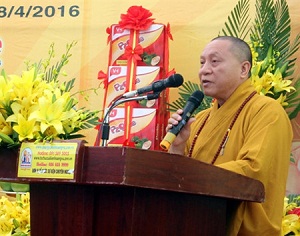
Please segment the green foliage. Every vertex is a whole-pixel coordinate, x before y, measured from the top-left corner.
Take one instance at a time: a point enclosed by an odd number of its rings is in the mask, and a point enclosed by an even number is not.
[[[289,104],[287,108],[288,110],[291,109],[290,113],[289,111],[288,114],[290,119],[294,119],[297,115],[300,110],[300,103],[299,99],[300,89],[300,81],[299,79],[295,82],[294,86],[296,90],[289,94],[287,99],[289,102]]]
[[[44,60],[42,63],[43,68],[41,71],[45,73],[45,75],[44,79],[48,82],[52,82],[52,81],[56,82],[58,77],[61,73],[63,71],[61,71],[64,66],[68,64],[69,60],[69,59],[72,55],[70,52],[70,51],[77,43],[78,42],[74,41],[69,44],[66,45],[66,52],[63,54],[62,55],[60,60],[54,65],[53,64],[50,68],[50,63],[51,59],[55,57],[54,44],[53,42],[50,46],[50,48],[48,54],[49,55],[48,59]]]
[[[250,30],[249,23],[250,25],[249,8],[249,0],[240,0],[231,12],[230,16],[228,16],[228,22],[225,22],[225,29],[221,30],[222,34],[226,36],[232,36],[240,38],[244,40],[245,38],[248,34]]]
[[[288,203],[289,203],[293,202],[297,204],[297,206],[300,206],[300,194],[290,194],[286,197],[288,197]]]
[[[72,56],[71,51],[76,45],[77,43],[78,42],[74,41],[73,42],[66,44],[66,48],[65,53],[62,54],[60,59],[53,64],[52,65],[52,60],[55,59],[55,47],[54,49],[55,44],[53,43],[49,46],[48,55],[49,56],[45,59],[41,60],[37,63],[35,63],[31,64],[30,61],[25,62],[26,65],[28,70],[32,68],[32,67],[36,67],[37,68],[36,72],[44,74],[43,75],[43,79],[49,83],[52,82],[56,83],[59,82],[58,79],[59,75],[66,76],[68,75],[63,71],[62,72],[63,69],[69,62],[70,57]],[[75,80],[75,78],[72,78],[71,80],[63,82],[60,87],[63,88],[63,92],[67,92],[71,91],[74,86]]]
[[[299,48],[300,42],[299,35],[297,35],[292,45],[290,42],[291,29],[290,24],[290,18],[288,6],[286,0],[279,0],[274,3],[273,4],[273,0],[264,0],[260,1],[256,0],[256,12],[257,12],[253,27],[251,29],[251,33],[250,35],[251,41],[259,43],[261,45],[258,57],[258,60],[262,60],[266,57],[269,47],[272,46],[273,50],[277,52],[276,64],[276,68],[281,67],[289,60],[288,68],[286,73],[290,75],[293,74],[293,70],[294,65],[292,65],[296,58],[290,58]]]
[[[179,87],[179,93],[180,97],[177,100],[170,104],[168,104],[169,106],[169,111],[174,112],[178,110],[178,109],[182,109],[185,105],[191,94],[197,90],[201,90],[200,86],[196,83],[190,82],[192,81],[187,81],[186,83],[185,81],[181,87]],[[196,114],[200,111],[206,109],[210,107],[212,100],[212,98],[207,96],[204,96],[204,98],[199,107],[195,110],[194,114]]]

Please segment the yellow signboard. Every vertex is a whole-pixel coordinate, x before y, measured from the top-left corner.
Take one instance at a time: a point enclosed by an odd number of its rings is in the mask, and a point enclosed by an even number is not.
[[[33,178],[40,178],[63,179],[74,179],[74,173],[76,156],[76,152],[78,144],[69,142],[63,143],[37,143],[39,144],[31,143],[27,143],[23,142],[20,151],[18,165],[18,177]]]

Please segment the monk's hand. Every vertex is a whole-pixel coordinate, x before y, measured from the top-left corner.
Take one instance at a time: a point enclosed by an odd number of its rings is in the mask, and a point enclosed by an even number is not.
[[[191,130],[190,125],[191,127],[191,123],[195,121],[195,118],[190,118],[186,125],[185,125],[177,135],[170,148],[170,152],[183,155],[184,154],[185,144],[188,139],[190,135]],[[178,125],[178,124],[182,119],[182,115],[183,111],[181,108],[171,115],[171,116],[168,120],[168,124],[166,128],[166,132],[168,132],[174,126]]]

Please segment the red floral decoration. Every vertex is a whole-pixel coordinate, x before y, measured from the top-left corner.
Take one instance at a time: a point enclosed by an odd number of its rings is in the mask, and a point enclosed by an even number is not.
[[[149,28],[154,21],[154,18],[149,18],[153,15],[152,14],[149,10],[146,9],[141,6],[132,6],[127,10],[127,14],[121,14],[121,20],[119,21],[119,25],[121,28],[128,29],[141,30],[145,30]]]
[[[289,214],[295,214],[299,216],[300,218],[300,208],[298,207],[296,208],[295,208],[292,210],[287,213]]]

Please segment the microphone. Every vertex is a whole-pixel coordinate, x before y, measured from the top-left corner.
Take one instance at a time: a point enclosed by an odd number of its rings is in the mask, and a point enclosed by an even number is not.
[[[169,150],[170,147],[176,137],[181,130],[188,121],[193,113],[200,104],[202,101],[204,97],[204,95],[201,91],[197,90],[190,96],[184,108],[183,107],[182,120],[175,126],[174,126],[169,130],[164,138],[160,144],[160,147],[164,150]]]
[[[132,101],[151,100],[158,99],[159,97],[159,93],[151,93],[153,94],[142,95],[144,96],[139,96],[128,98],[122,98],[114,101],[112,105],[110,106],[105,114],[101,128],[102,138],[102,146],[107,146],[107,142],[109,139],[110,126],[109,125],[109,115],[113,108],[123,103]]]
[[[156,81],[150,85],[143,87],[133,91],[127,92],[121,97],[126,98],[128,98],[143,94],[149,92],[153,91],[154,93],[159,92],[169,87],[178,87],[182,85],[183,83],[183,77],[179,74],[174,74],[169,77],[163,80],[160,80]]]

